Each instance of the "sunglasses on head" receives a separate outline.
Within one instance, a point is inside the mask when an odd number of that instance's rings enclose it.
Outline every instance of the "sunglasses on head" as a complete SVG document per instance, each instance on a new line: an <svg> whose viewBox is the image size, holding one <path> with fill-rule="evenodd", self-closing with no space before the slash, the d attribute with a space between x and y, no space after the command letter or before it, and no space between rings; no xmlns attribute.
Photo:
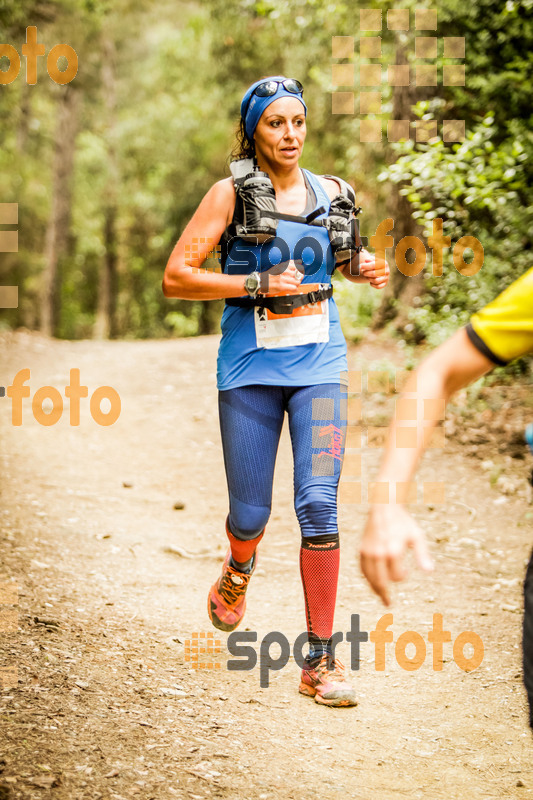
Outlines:
<svg viewBox="0 0 533 800"><path fill-rule="evenodd" d="M247 107L244 116L245 118L252 98L254 94L260 97L266 97L274 95L277 91L280 84L283 86L285 90L291 93L303 95L303 86L298 80L292 79L286 79L284 80L269 80L262 83L257 86L252 93L248 101Z"/></svg>

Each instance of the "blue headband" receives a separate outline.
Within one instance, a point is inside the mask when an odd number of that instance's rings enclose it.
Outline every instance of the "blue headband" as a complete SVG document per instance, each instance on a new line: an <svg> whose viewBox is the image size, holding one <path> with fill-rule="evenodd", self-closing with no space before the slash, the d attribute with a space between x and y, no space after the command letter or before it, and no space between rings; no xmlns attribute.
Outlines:
<svg viewBox="0 0 533 800"><path fill-rule="evenodd" d="M281 97L290 97L298 99L304 107L306 113L307 107L301 95L289 92L280 83L275 94L265 97L261 97L253 93L257 86L269 80L286 80L286 76L275 76L268 78L264 78L251 85L243 97L241 104L241 117L244 118L246 134L251 141L260 118L265 109L273 102ZM245 119L243 116L249 100L249 103Z"/></svg>

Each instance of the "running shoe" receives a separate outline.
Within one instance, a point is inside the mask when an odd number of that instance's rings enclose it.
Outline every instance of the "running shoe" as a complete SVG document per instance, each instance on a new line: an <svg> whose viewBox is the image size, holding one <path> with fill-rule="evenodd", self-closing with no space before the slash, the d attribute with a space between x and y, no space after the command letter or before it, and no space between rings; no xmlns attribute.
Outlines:
<svg viewBox="0 0 533 800"><path fill-rule="evenodd" d="M344 673L345 668L340 661L325 653L313 667L313 662L307 663L303 669L299 688L299 692L314 699L317 703L330 706L352 706L357 705L355 690L351 684L345 680Z"/></svg>
<svg viewBox="0 0 533 800"><path fill-rule="evenodd" d="M257 555L254 553L251 573L243 573L232 567L229 563L231 556L231 549L229 549L224 562L220 578L214 583L209 592L208 599L208 612L212 623L217 629L229 632L238 627L244 615L246 607L246 601L245 596L251 576L256 567Z"/></svg>

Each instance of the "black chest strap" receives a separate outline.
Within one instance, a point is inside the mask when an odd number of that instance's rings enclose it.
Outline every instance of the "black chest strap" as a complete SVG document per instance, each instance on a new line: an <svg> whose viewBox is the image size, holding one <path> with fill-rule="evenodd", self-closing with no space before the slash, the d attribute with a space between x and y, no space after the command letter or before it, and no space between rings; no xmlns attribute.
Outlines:
<svg viewBox="0 0 533 800"><path fill-rule="evenodd" d="M291 314L294 309L309 304L314 304L330 298L333 293L333 288L330 284L330 286L306 293L293 295L265 297L267 296L259 296L255 298L248 297L226 298L226 305L248 308L259 307L266 308L275 314Z"/></svg>

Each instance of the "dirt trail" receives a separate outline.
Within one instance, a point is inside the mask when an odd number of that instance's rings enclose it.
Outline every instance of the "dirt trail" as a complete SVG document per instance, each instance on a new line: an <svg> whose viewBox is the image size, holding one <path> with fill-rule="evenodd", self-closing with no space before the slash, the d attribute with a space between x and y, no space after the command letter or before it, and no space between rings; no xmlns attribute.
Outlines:
<svg viewBox="0 0 533 800"><path fill-rule="evenodd" d="M225 634L214 633L222 641L221 669L192 669L184 647L193 634L210 632L205 594L219 571L226 544L223 528L227 499L218 425L214 376L218 337L144 342L57 342L21 331L0 336L0 385L8 387L18 369L31 368L31 397L40 386L53 385L63 394L72 367L79 368L90 395L100 385L112 385L121 396L122 410L118 423L106 428L92 421L87 400L82 401L80 427L70 427L67 402L60 422L47 428L33 418L30 399L24 399L23 426L11 426L11 400L0 396L0 602L3 681L9 684L8 668L17 669L18 685L0 690L0 798L143 798L289 798L307 800L320 796L385 800L392 798L533 798L532 738L528 728L520 671L521 582L532 539L533 506L528 502L525 478L530 462L516 461L492 447L493 469L516 486L503 495L479 460L464 455L468 447L456 440L426 454L418 480L445 480L448 495L444 505L414 507L415 514L428 532L437 567L433 578L416 573L394 593L394 642L403 631L417 631L426 641L434 613L441 613L453 640L464 630L473 630L484 640L484 662L475 672L464 672L454 663L451 644L445 644L443 671L433 671L431 645L420 669L408 672L396 663L394 643L386 646L386 671L374 669L374 644L362 644L361 668L354 676L359 688L359 706L351 709L326 709L297 694L298 668L293 659L261 689L258 668L245 672L226 670ZM258 645L269 631L281 631L291 642L305 627L298 563L299 535L292 503L292 459L286 426L279 451L272 518L261 546L260 564L251 584L244 628L258 632ZM335 631L349 631L351 614L360 614L362 628L371 631L385 611L360 577L356 548L365 515L365 505L340 507L342 554ZM387 360L401 366L401 352L392 345L374 340L350 350L350 367L368 369ZM381 451L365 449L363 474L374 475ZM347 666L351 659L345 641L336 652ZM18 599L8 593L13 583L18 587ZM387 407L376 401L376 414Z"/></svg>

